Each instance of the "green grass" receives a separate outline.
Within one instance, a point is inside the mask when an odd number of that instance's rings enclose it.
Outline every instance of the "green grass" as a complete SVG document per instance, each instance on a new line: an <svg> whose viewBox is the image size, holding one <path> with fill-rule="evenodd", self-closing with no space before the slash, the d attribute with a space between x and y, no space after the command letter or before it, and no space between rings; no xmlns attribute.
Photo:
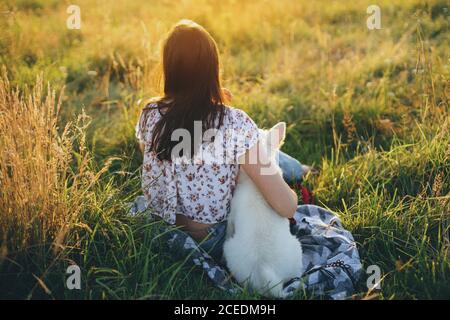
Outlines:
<svg viewBox="0 0 450 320"><path fill-rule="evenodd" d="M316 203L334 211L354 235L365 267L375 264L381 268L383 279L377 297L383 299L450 299L450 144L448 102L449 51L448 38L449 11L445 1L378 1L382 11L382 30L369 31L365 25L367 1L349 2L265 1L186 1L176 6L164 1L115 1L107 5L100 1L79 1L82 12L82 30L65 29L65 4L54 1L21 0L1 3L0 11L15 12L0 21L0 64L5 65L12 83L25 92L40 72L56 88L66 87L59 123L60 131L84 109L91 124L81 131L87 134L88 167L97 172L108 162L109 168L85 195L87 203L65 240L65 248L55 255L51 241L14 249L10 248L10 239L0 234L0 248L9 248L6 257L0 253L0 298L106 299L229 298L259 299L248 292L232 297L213 287L204 273L170 256L159 241L156 223L127 216L127 203L140 193L140 153L133 135L139 111L139 99L154 95L157 91L151 72L158 62L158 42L171 24L184 17L196 20L210 30L220 46L225 84L234 94L234 105L247 111L262 128L280 121L288 122L287 142L282 149L303 162L318 167L320 175L306 177L306 184L314 191ZM66 268L73 261L82 269L82 290L65 290ZM360 298L369 294L363 278L357 293ZM78 171L80 158L74 152L73 170ZM296 298L310 298L300 292Z"/></svg>

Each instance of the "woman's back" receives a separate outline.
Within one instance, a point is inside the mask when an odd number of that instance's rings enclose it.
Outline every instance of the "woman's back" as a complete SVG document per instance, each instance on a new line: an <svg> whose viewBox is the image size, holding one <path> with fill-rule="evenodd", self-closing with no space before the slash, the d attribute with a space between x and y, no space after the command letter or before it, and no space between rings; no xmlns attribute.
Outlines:
<svg viewBox="0 0 450 320"><path fill-rule="evenodd" d="M257 143L259 135L258 128L248 115L241 110L224 106L225 110L222 124L217 130L209 130L201 135L203 140L193 157L186 157L190 152L184 152L182 157L174 153L171 160L160 160L151 147L155 124L164 116L157 104L153 103L144 108L136 130L137 137L144 146L144 158L142 176L142 186L144 194L154 212L171 224L175 223L176 214L181 214L199 223L212 224L224 220L229 213L231 200L239 171L238 159ZM190 137L182 135L187 131L180 131L171 136L180 139L180 145L191 142ZM183 148L172 148L175 153Z"/></svg>

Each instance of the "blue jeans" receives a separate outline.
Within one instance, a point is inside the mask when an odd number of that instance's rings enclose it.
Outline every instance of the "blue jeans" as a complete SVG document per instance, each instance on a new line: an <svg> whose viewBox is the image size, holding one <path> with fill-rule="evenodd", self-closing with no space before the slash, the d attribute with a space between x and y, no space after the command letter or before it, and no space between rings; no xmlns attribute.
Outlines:
<svg viewBox="0 0 450 320"><path fill-rule="evenodd" d="M292 157L281 151L278 151L278 163L282 171L284 180L289 184L294 184L301 181L304 174L305 174L303 165L296 159Z"/></svg>

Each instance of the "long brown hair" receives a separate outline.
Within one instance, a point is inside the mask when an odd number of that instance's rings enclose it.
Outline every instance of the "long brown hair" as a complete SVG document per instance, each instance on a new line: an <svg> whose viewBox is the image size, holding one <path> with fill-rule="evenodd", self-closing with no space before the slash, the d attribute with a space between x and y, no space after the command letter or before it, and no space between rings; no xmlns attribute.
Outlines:
<svg viewBox="0 0 450 320"><path fill-rule="evenodd" d="M203 132L211 128L218 128L223 124L224 110L224 98L220 81L219 55L216 43L209 33L201 26L189 20L181 20L172 28L163 44L162 62L163 72L164 96L156 103L162 116L160 120L155 124L150 147L157 155L160 160L171 160L171 151L178 141L171 141L172 132L179 128L187 129L190 133L191 139L191 155L183 155L192 157L200 145L194 146L194 140L201 143L201 139L194 139L194 121L202 121Z"/></svg>

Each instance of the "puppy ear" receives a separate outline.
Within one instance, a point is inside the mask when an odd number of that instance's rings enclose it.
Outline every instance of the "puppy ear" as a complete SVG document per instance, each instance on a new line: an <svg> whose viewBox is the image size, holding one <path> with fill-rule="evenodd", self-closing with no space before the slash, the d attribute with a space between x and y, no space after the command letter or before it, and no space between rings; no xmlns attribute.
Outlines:
<svg viewBox="0 0 450 320"><path fill-rule="evenodd" d="M269 130L269 144L274 148L278 148L281 146L285 139L286 133L286 123L284 122L279 122Z"/></svg>

